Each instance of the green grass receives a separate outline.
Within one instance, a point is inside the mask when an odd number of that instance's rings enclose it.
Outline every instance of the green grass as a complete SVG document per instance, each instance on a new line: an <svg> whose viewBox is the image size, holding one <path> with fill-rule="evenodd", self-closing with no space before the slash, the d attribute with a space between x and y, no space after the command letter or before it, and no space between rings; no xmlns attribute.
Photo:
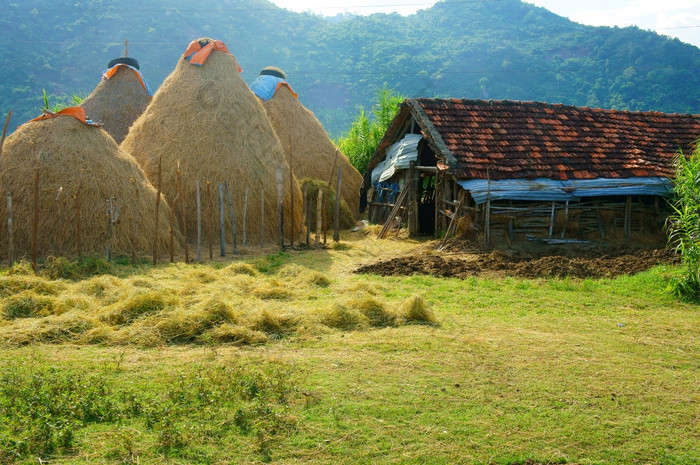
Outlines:
<svg viewBox="0 0 700 465"><path fill-rule="evenodd" d="M357 276L350 269L392 249L401 254L417 244L363 239L346 248L277 254L224 265L177 265L131 270L117 266L111 275L53 280L31 276L1 286L3 306L28 293L60 302L63 313L0 319L0 334L5 342L0 360L0 463L37 464L37 457L57 463L213 464L217 463L464 464L700 464L700 315L697 304L677 300L664 291L674 268L659 267L637 275L604 280L485 278L443 279L426 276L400 277ZM285 298L259 298L255 292L286 289ZM128 308L128 318L110 324L106 316Z"/></svg>

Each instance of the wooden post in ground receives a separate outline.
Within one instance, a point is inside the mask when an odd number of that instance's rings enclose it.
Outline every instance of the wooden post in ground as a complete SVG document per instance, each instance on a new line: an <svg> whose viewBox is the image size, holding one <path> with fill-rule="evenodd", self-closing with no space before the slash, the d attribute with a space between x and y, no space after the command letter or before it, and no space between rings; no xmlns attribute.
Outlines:
<svg viewBox="0 0 700 465"><path fill-rule="evenodd" d="M247 229L247 217L248 199L249 189L247 186L246 189L244 199L243 219L242 226L242 245L245 247L247 243L247 233L246 235Z"/></svg>
<svg viewBox="0 0 700 465"><path fill-rule="evenodd" d="M201 205L200 183L198 180L196 183L196 199L197 221L197 259L198 263L202 263L201 252L202 226Z"/></svg>
<svg viewBox="0 0 700 465"><path fill-rule="evenodd" d="M319 188L317 196L317 215L316 224L315 241L315 245L318 246L320 242L320 237L322 225L323 207L322 209L323 201L323 189Z"/></svg>
<svg viewBox="0 0 700 465"><path fill-rule="evenodd" d="M159 157L157 173L157 184L156 188L157 192L155 208L155 224L153 250L153 265L157 265L158 253L158 227L159 223L158 219L161 194L162 170L162 155Z"/></svg>
<svg viewBox="0 0 700 465"><path fill-rule="evenodd" d="M550 219L549 234L549 238L552 238L553 234L554 221L555 217L555 202L553 201L552 203Z"/></svg>
<svg viewBox="0 0 700 465"><path fill-rule="evenodd" d="M290 188L290 247L294 247L295 225L295 219L294 196L294 182L294 173L293 169L294 165L293 160L293 154L291 148L291 142L288 141L288 143L290 158L289 182Z"/></svg>
<svg viewBox="0 0 700 465"><path fill-rule="evenodd" d="M232 205L231 197L229 187L226 181L224 183L227 199L229 211L229 215L231 223L233 240L233 254L236 255L237 253L237 239L234 213Z"/></svg>
<svg viewBox="0 0 700 465"><path fill-rule="evenodd" d="M169 221L169 249L170 263L174 263L174 225L175 221L176 209L180 199L180 195L178 191L175 198L172 202L170 206Z"/></svg>
<svg viewBox="0 0 700 465"><path fill-rule="evenodd" d="M261 214L260 219L261 217L260 228L260 247L264 249L264 242L265 220L265 193L264 188L261 191Z"/></svg>
<svg viewBox="0 0 700 465"><path fill-rule="evenodd" d="M491 187L490 168L487 168L487 196L485 216L485 241L487 245L490 243L490 225L491 203ZM458 212L455 212L456 216Z"/></svg>
<svg viewBox="0 0 700 465"><path fill-rule="evenodd" d="M631 235L631 196L628 195L626 199L625 209L624 228L624 234L626 239L630 241Z"/></svg>
<svg viewBox="0 0 700 465"><path fill-rule="evenodd" d="M58 245L57 243L58 250L58 254L62 256L63 250L63 231L64 227L63 220L63 214L61 200L60 198L63 191L62 185L58 190L57 195L55 199L57 219L57 235Z"/></svg>
<svg viewBox="0 0 700 465"><path fill-rule="evenodd" d="M439 222L441 203L440 199L442 194L441 189L441 181L439 177L439 169L435 176L435 181L434 204L434 238L437 238L439 235Z"/></svg>
<svg viewBox="0 0 700 465"><path fill-rule="evenodd" d="M322 218L323 238L323 244L326 245L327 227L327 205L329 197L333 174L334 174L338 159L339 151L336 147L334 161L330 171L327 186L328 191L325 195L323 199L323 214ZM340 195L337 191L335 195Z"/></svg>
<svg viewBox="0 0 700 465"><path fill-rule="evenodd" d="M33 224L32 247L32 261L33 269L36 274L37 270L37 259L38 237L39 208L39 169L35 170L34 183L34 207Z"/></svg>
<svg viewBox="0 0 700 465"><path fill-rule="evenodd" d="M8 191L7 203L8 217L7 221L8 223L8 230L9 252L9 256L10 260L9 265L10 269L14 263L14 244L13 221L13 217L12 194Z"/></svg>
<svg viewBox="0 0 700 465"><path fill-rule="evenodd" d="M306 245L310 247L310 228L312 217L311 201L310 198L307 198L306 220Z"/></svg>
<svg viewBox="0 0 700 465"><path fill-rule="evenodd" d="M223 257L225 256L225 237L226 233L225 228L224 198L223 188L223 184L219 183L218 187L219 193L219 211L220 233L220 256Z"/></svg>
<svg viewBox="0 0 700 465"><path fill-rule="evenodd" d="M300 243L303 242L304 230L304 224L306 220L307 214L308 204L307 199L308 187L308 183L304 183L303 188L302 216L302 223L300 229L300 234L299 239ZM307 231L309 227L308 222L306 225ZM308 240L307 243L308 246Z"/></svg>
<svg viewBox="0 0 700 465"><path fill-rule="evenodd" d="M406 184L405 188L408 188L408 219L407 217L409 236L412 237L416 236L418 231L417 222L417 197L415 175L416 172L415 167L416 162L411 160L407 174ZM392 222L395 218L388 218L386 222Z"/></svg>
<svg viewBox="0 0 700 465"><path fill-rule="evenodd" d="M213 211L212 207L211 186L211 181L206 181L207 189L207 225L208 241L209 257L211 261L213 258Z"/></svg>
<svg viewBox="0 0 700 465"><path fill-rule="evenodd" d="M565 236L566 231L568 222L569 206L569 201L568 199L565 203L564 226L563 224L563 226L561 236L562 240Z"/></svg>
<svg viewBox="0 0 700 465"><path fill-rule="evenodd" d="M184 189L182 179L182 175L179 162L178 161L177 170L177 188L178 196L180 197L182 206L181 213L182 225L182 229L184 241L185 263L189 263L189 252L188 241L187 220L186 197L184 194Z"/></svg>
<svg viewBox="0 0 700 465"><path fill-rule="evenodd" d="M106 250L106 258L108 262L111 261L112 244L113 230L113 211L114 203L113 205L114 198L109 198L107 201L108 226L108 234Z"/></svg>
<svg viewBox="0 0 700 465"><path fill-rule="evenodd" d="M137 188L135 191L134 216L133 228L132 239L132 252L131 263L135 264L137 260L136 247L138 236L138 225L140 218L140 200L139 191Z"/></svg>
<svg viewBox="0 0 700 465"><path fill-rule="evenodd" d="M76 211L76 234L77 254L79 257L82 256L82 240L81 209L80 196L82 184L82 179L81 179L74 195L74 199ZM158 205L158 201L156 201L156 218L157 220Z"/></svg>
<svg viewBox="0 0 700 465"><path fill-rule="evenodd" d="M278 166L277 171L277 186L278 200L277 204L278 208L278 244L281 249L284 249L284 231L283 233L284 225L283 198L283 181L282 168Z"/></svg>
<svg viewBox="0 0 700 465"><path fill-rule="evenodd" d="M334 234L333 238L334 242L339 242L340 237L339 228L340 198L341 187L342 173L342 166L338 166L337 182L336 189L335 205L334 216Z"/></svg>

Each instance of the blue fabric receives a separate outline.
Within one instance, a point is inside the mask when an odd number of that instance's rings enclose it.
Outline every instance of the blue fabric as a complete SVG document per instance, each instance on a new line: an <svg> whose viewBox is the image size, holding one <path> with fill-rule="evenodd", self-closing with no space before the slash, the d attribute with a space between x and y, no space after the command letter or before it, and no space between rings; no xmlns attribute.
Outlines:
<svg viewBox="0 0 700 465"><path fill-rule="evenodd" d="M282 82L286 82L286 80L275 76L265 75L259 75L250 86L251 90L262 100L267 101L271 99L274 95L279 83Z"/></svg>
<svg viewBox="0 0 700 465"><path fill-rule="evenodd" d="M399 183L391 183L384 181L386 182L380 182L374 183L374 186L377 191L378 195L377 200L381 203L394 203L394 202L399 191ZM391 190L384 190L389 189Z"/></svg>
<svg viewBox="0 0 700 465"><path fill-rule="evenodd" d="M588 197L611 196L644 195L670 197L673 192L673 184L668 178L660 177L641 177L637 178L617 179L604 178L560 181L546 179L524 180L519 179L491 181L478 179L458 181L459 185L470 193L477 204L484 204L490 194L491 200L561 201L573 200Z"/></svg>

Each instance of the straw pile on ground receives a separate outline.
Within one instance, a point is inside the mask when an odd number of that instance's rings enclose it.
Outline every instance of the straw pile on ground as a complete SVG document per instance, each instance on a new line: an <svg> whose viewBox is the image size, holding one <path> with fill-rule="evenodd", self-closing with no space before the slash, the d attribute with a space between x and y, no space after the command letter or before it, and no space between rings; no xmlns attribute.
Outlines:
<svg viewBox="0 0 700 465"><path fill-rule="evenodd" d="M122 151L108 134L97 126L89 126L70 116L57 116L51 119L30 122L21 126L6 140L0 160L0 173L5 195L9 191L12 195L15 259L30 255L31 251L34 219L34 180L36 171L39 177L38 228L38 252L39 256L58 255L75 255L77 251L76 205L74 195L80 187L78 199L80 204L82 254L104 253L109 243L107 200L114 197L114 209L119 208L118 222L114 227L111 241L113 253L129 255L134 251L141 255L152 254L155 229L155 210L156 192L132 157ZM167 253L169 240L168 223L169 208L165 202L160 202L158 242L161 255ZM0 256L8 257L7 201L2 201L0 207ZM56 199L60 188L63 188L61 195Z"/></svg>
<svg viewBox="0 0 700 465"><path fill-rule="evenodd" d="M196 230L196 181L203 185L209 180L214 194L219 183L228 182L239 233L243 214L245 191L249 188L249 199L247 213L247 237L252 241L260 240L261 198L264 194L265 240L274 240L278 227L276 170L282 166L284 185L284 213L286 235L290 232L291 208L289 168L286 162L279 142L260 103L241 77L235 58L224 51L212 51L201 67L192 65L183 57L154 96L152 103L135 123L122 144L123 148L134 156L152 181L156 178L158 161L162 156L163 192L170 203L176 198L176 173L179 163L182 174L184 198L186 202L188 231ZM294 210L295 228L299 231L302 214L302 198L298 184L295 179L290 183L294 193ZM214 209L218 212L218 202L214 200Z"/></svg>
<svg viewBox="0 0 700 465"><path fill-rule="evenodd" d="M125 137L131 125L144 111L151 100L141 80L134 70L126 66L120 66L110 79L103 79L93 91L80 105L84 108L88 118L102 125L105 130L114 138L117 143L121 143Z"/></svg>
<svg viewBox="0 0 700 465"><path fill-rule="evenodd" d="M316 179L326 182L331 181L331 186L335 189L337 182L337 165L342 167L341 199L346 202L352 215L352 223L360 218L359 205L359 189L362 183L362 176L343 153L339 152L315 115L303 106L287 86L280 86L271 99L262 103L283 147L287 161L293 165L294 173L298 179L307 178ZM338 155L336 169L333 168L337 150Z"/></svg>

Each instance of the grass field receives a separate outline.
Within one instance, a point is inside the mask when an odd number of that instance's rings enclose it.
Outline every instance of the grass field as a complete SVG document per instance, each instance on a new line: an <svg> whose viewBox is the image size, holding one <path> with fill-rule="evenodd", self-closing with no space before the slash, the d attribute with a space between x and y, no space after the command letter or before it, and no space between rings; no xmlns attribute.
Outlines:
<svg viewBox="0 0 700 465"><path fill-rule="evenodd" d="M664 293L667 279L677 271L661 266L636 275L602 280L486 278L446 279L427 276L385 277L352 274L353 268L382 256L403 254L428 247L426 243L349 237L330 249L243 256L235 261L196 265L129 266L91 262L82 267L67 262L50 263L38 278L22 267L0 276L0 463L38 463L39 458L52 464L189 463L468 464L700 464L700 313L696 304L679 301Z"/></svg>

